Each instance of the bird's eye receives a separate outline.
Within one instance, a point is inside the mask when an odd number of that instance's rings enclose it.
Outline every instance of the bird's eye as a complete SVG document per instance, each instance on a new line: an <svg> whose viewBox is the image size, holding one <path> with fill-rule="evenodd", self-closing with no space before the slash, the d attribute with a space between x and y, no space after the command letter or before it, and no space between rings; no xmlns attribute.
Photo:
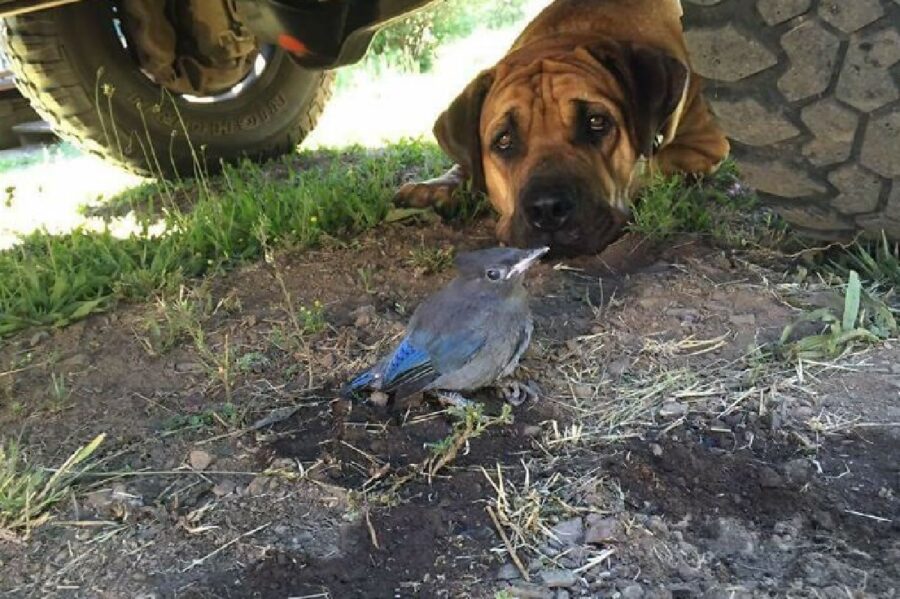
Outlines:
<svg viewBox="0 0 900 599"><path fill-rule="evenodd" d="M491 268L486 271L486 276L489 280L493 281L497 281L502 278L502 274L500 270L495 268Z"/></svg>
<svg viewBox="0 0 900 599"><path fill-rule="evenodd" d="M496 137L492 145L495 151L502 153L508 152L512 148L513 142L512 134L508 131L504 131Z"/></svg>
<svg viewBox="0 0 900 599"><path fill-rule="evenodd" d="M591 132L595 135L605 135L611 129L611 121L609 117L603 114L593 114L588 117L588 125Z"/></svg>

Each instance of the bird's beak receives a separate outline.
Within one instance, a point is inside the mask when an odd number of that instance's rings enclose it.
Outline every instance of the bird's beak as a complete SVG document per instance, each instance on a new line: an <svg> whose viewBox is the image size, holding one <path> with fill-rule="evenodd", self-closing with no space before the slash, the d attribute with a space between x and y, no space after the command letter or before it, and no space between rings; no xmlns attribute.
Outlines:
<svg viewBox="0 0 900 599"><path fill-rule="evenodd" d="M506 278L510 279L523 274L531 266L541 257L551 249L547 246L532 250L521 260L511 268Z"/></svg>

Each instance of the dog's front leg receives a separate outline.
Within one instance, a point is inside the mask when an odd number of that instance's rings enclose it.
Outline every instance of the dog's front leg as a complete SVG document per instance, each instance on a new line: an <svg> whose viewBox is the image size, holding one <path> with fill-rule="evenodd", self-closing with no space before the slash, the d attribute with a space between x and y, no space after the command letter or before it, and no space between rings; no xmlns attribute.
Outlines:
<svg viewBox="0 0 900 599"><path fill-rule="evenodd" d="M459 192L469 177L461 165L456 164L440 176L435 178L420 182L409 182L400 187L394 197L394 203L400 206L420 208L433 207L439 210L452 209L456 207L459 201Z"/></svg>

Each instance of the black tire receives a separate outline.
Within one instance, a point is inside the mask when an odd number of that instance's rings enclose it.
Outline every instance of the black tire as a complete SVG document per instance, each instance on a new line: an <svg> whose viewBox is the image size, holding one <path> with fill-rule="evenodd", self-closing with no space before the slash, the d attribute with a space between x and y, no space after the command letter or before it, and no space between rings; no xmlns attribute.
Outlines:
<svg viewBox="0 0 900 599"><path fill-rule="evenodd" d="M17 125L28 122L41 120L39 116L30 105L27 99L23 98L16 90L0 92L0 149L6 149L16 147L20 145L19 135L12 129Z"/></svg>
<svg viewBox="0 0 900 599"><path fill-rule="evenodd" d="M211 103L196 103L165 93L141 72L120 41L114 26L114 3L108 0L89 0L4 20L6 49L21 92L60 135L83 148L140 173L172 177L193 175L198 159L208 170L215 170L222 160L231 162L245 156L262 160L291 152L313 128L331 92L332 74L302 69L280 50L274 51L260 77L235 97Z"/></svg>
<svg viewBox="0 0 900 599"><path fill-rule="evenodd" d="M760 191L761 198L803 233L820 238L844 239L860 233L873 237L886 233L889 238L900 239L900 3L889 0L684 0L684 24L694 69L707 80L706 95L732 141L732 151L746 180Z"/></svg>

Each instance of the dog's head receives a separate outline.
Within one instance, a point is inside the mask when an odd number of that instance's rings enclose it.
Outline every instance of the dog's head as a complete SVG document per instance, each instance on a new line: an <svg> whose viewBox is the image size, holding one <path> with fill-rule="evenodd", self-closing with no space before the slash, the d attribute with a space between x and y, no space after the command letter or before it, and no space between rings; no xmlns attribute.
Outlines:
<svg viewBox="0 0 900 599"><path fill-rule="evenodd" d="M654 48L617 41L526 50L511 53L493 68L480 74L437 120L434 131L443 150L470 172L475 189L486 192L500 216L497 228L498 238L519 247L550 245L557 253L580 254L597 252L613 240L630 214L631 197L637 188L636 176L644 160L653 154L658 135L679 107L688 81L688 68L671 55Z"/></svg>

